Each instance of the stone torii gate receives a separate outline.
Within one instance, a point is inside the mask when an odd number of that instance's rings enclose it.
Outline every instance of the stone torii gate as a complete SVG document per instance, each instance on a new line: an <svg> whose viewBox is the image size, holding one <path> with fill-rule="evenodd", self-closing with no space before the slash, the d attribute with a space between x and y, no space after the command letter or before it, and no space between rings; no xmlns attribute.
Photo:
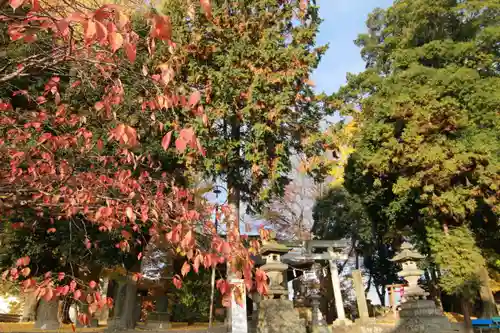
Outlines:
<svg viewBox="0 0 500 333"><path fill-rule="evenodd" d="M310 260L326 260L328 261L331 274L331 279L335 300L335 304L338 317L336 321L340 324L346 324L348 321L345 315L341 290L340 280L336 263L337 260L347 260L347 255L339 253L337 250L343 249L348 245L346 241L316 240L309 240L304 242L303 247L305 249L305 253L296 255L283 256L293 261ZM313 249L326 249L326 252L320 253L313 253Z"/></svg>

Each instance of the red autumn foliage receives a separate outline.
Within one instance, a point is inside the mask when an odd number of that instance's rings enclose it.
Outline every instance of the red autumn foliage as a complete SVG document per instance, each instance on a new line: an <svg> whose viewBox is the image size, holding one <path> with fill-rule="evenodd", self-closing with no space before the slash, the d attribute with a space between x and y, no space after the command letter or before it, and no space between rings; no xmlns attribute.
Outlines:
<svg viewBox="0 0 500 333"><path fill-rule="evenodd" d="M0 158L1 218L6 221L15 211L29 207L39 216L50 216L59 221L78 215L104 232L119 229L124 239L115 246L126 252L136 246L143 226L148 226L150 241L164 240L186 253L187 260L182 269L183 277L193 268L196 273L201 265L208 268L227 261L232 263L231 267L245 267L243 274L248 288L252 288L251 275L253 264L248 249L244 246L238 230L229 230L226 241L213 232L211 222L192 209L193 197L189 191L176 187L168 178L155 175L159 163L148 154L137 154L134 149L142 144L136 128L129 124L119 123L107 128L107 134L95 133L87 121L87 117L72 108L61 92L61 79L54 75L48 81L38 96L30 96L31 92L19 90L12 96L21 95L36 103L28 110L15 110L9 100L0 101ZM133 30L129 19L118 5L105 5L90 11L77 10L63 15L55 13L35 0L9 0L8 5L17 11L0 17L8 26L8 34L11 40L21 43L35 42L40 35L50 35L54 41L51 52L27 58L21 63L0 72L0 82L28 76L32 70L42 70L58 64L86 64L96 70L103 82L107 82L101 100L95 103L92 111L104 120L113 119L114 108L124 102L124 89L119 77L120 65L123 61L135 62L139 43L146 44L150 58L154 56L157 43L166 43L174 49L170 19L164 15L152 14L148 16L152 29L144 41ZM2 278L20 282L23 290L34 290L38 298L48 300L65 296L89 303L90 316L104 305L112 306L112 300L101 295L97 282L92 281L87 285L59 271L54 278L50 272L41 272L42 276L31 276L30 258L25 256L16 261L16 266L2 274ZM143 111L175 107L193 109L193 114L203 116L203 108L199 106L201 95L197 90L186 97L172 89L162 89L172 84L176 72L170 65L161 66L161 75L149 73L143 69L144 78L157 84L158 92L143 103ZM204 151L193 128L176 128L175 147L180 154L203 155ZM256 270L256 285L259 292L267 293L265 272ZM212 241L209 249L197 247L197 237L210 237ZM209 0L201 0L200 4L209 20L212 14ZM162 148L168 150L173 134L170 130L161 141ZM219 281L217 286L223 295L229 295L231 287ZM177 274L172 281L177 288L182 288L182 279ZM92 239L87 237L82 245L89 250L93 247ZM83 84L81 80L75 80L68 89L76 89ZM89 316L83 313L78 318L84 323L89 323ZM51 234L57 231L55 226L46 230ZM24 228L24 222L19 222L15 227ZM204 225L200 231L194 228L200 224ZM258 251L258 244L251 244L254 250ZM133 279L139 279L141 274L136 274ZM122 49L125 57L118 56Z"/></svg>

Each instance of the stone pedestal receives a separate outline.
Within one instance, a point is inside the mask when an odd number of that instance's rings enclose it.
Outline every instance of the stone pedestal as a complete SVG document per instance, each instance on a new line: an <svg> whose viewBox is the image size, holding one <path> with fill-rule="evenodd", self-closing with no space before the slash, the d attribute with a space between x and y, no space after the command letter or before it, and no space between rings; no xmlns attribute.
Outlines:
<svg viewBox="0 0 500 333"><path fill-rule="evenodd" d="M311 324L312 320L312 309L308 307L295 307L295 308L299 315L299 318L305 321L306 326L308 326Z"/></svg>
<svg viewBox="0 0 500 333"><path fill-rule="evenodd" d="M257 333L306 333L306 329L305 320L299 318L298 312L294 309L292 300L269 299L267 300L262 300L259 305L257 328Z"/></svg>
<svg viewBox="0 0 500 333"><path fill-rule="evenodd" d="M118 281L116 296L114 304L114 315L112 319L108 320L109 324L107 332L121 332L127 330L134 329L136 324L137 310L136 312L137 302L137 286L136 281L133 280L132 276L128 276L124 281Z"/></svg>
<svg viewBox="0 0 500 333"><path fill-rule="evenodd" d="M99 327L100 326L107 326L109 317L109 309L107 305L104 305L103 307L96 312L95 317L97 318ZM109 277L104 277L101 281L102 295L105 296L107 295L109 284Z"/></svg>
<svg viewBox="0 0 500 333"><path fill-rule="evenodd" d="M394 333L433 333L437 332L441 333L462 332L461 327L450 322L436 306L433 300L409 300L401 305L401 309L399 313L399 321Z"/></svg>
<svg viewBox="0 0 500 333"><path fill-rule="evenodd" d="M34 292L35 291L31 291L23 294L23 310L21 320L23 322L31 322L35 321L36 316L36 312L38 301Z"/></svg>
<svg viewBox="0 0 500 333"><path fill-rule="evenodd" d="M321 296L320 294L310 295L312 310L311 333L329 333L329 330L323 317L319 308L320 304Z"/></svg>
<svg viewBox="0 0 500 333"><path fill-rule="evenodd" d="M47 330L55 330L60 328L60 323L58 314L59 312L59 300L60 299L56 298L48 302L43 299L40 299L36 314L36 319L35 323L34 328L38 329Z"/></svg>
<svg viewBox="0 0 500 333"><path fill-rule="evenodd" d="M99 321L98 323L98 318L94 317L90 317L88 310L88 303L84 302L78 304L77 307L77 313L80 314L86 314L89 316L89 320L88 324L83 324L78 320L76 320L76 324L75 322L76 327L81 328L98 327Z"/></svg>
<svg viewBox="0 0 500 333"><path fill-rule="evenodd" d="M168 306L169 304L168 297L164 295L156 296L155 311L148 314L147 325L147 329L166 329L171 327L170 318L168 311Z"/></svg>

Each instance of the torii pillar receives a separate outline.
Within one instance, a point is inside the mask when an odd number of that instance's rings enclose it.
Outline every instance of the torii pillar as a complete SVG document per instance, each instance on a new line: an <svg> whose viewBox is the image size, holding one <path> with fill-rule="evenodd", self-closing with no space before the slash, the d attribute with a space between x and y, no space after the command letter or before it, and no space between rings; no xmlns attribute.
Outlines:
<svg viewBox="0 0 500 333"><path fill-rule="evenodd" d="M336 325L349 325L353 323L345 317L345 313L341 291L341 286L336 260L346 257L335 251L335 249L342 249L347 246L347 242L343 241L321 240L310 240L305 242L307 252L311 253L314 248L323 249L327 248L327 254L326 258L328 261L331 274L332 285L335 299L335 303L337 315L337 320L333 323Z"/></svg>

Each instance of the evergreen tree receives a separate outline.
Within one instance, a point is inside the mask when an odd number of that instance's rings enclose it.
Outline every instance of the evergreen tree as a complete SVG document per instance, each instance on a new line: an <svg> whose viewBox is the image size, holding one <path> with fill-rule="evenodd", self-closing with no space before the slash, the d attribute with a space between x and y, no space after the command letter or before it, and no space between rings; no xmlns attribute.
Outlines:
<svg viewBox="0 0 500 333"><path fill-rule="evenodd" d="M367 65L366 70L358 75L348 75L348 82L332 99L333 104L341 107L344 114L352 116L360 128L353 140L355 151L351 156L346 169L345 185L348 190L363 197L369 214L374 214L394 232L410 227L419 238L424 248L429 245L434 258L449 275L441 282L446 291L469 297L471 290L465 291L464 286L470 286L472 272L476 277L483 261L474 259L481 253L498 253L500 202L500 119L497 114L500 101L500 51L498 47L500 39L500 4L496 1L419 0L413 1L399 0L386 10L376 9L367 20L368 33L360 35L356 42ZM467 267L469 273L454 269L460 261L476 263ZM461 251L456 250L467 243L467 250ZM491 257L491 264L497 260L496 255Z"/></svg>
<svg viewBox="0 0 500 333"><path fill-rule="evenodd" d="M324 114L320 97L315 96L309 76L317 66L321 56L326 50L325 46L315 47L320 20L315 1L300 0L266 0L212 1L211 16L203 15L203 11L194 10L195 3L173 0L165 3L161 10L172 18L174 38L187 47L180 51L186 64L177 75L185 80L186 88L205 86L204 97L198 110L200 115L193 125L206 153L203 165L197 165L208 177L221 180L228 183L230 205L238 210L240 200L247 203L250 210L259 211L264 203L276 195L282 195L292 168L291 157L295 154L318 157L323 151L319 122ZM317 175L323 172L320 165L308 170ZM191 17L186 17L185 12L191 13ZM178 119L192 121L188 117Z"/></svg>

